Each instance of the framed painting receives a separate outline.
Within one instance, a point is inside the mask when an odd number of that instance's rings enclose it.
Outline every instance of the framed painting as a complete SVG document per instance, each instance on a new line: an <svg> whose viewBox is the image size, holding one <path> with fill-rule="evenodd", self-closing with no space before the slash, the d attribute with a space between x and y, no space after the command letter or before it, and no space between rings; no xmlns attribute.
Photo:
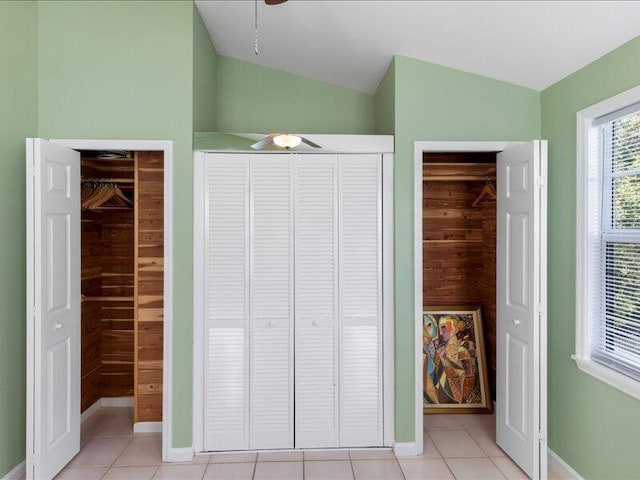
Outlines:
<svg viewBox="0 0 640 480"><path fill-rule="evenodd" d="M424 413L488 413L492 411L488 382L484 340L480 307L458 306L434 306L425 308L423 314L423 395Z"/></svg>

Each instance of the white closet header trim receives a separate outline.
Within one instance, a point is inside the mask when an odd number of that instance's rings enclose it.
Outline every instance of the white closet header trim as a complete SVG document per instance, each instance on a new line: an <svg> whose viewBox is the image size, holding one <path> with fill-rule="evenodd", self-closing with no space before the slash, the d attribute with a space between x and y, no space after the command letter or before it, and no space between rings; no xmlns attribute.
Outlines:
<svg viewBox="0 0 640 480"><path fill-rule="evenodd" d="M204 152L245 153L249 152L255 154L265 153L272 154L284 154L307 153L312 152L315 154L343 153L341 154L358 153L394 153L394 135L340 135L314 134L300 133L306 138L321 146L321 149L314 149L303 144L295 149L278 151L272 150L261 152L252 149L242 150L230 150L210 149L195 150ZM259 140L265 136L265 133L233 133L233 135L246 138L253 141Z"/></svg>

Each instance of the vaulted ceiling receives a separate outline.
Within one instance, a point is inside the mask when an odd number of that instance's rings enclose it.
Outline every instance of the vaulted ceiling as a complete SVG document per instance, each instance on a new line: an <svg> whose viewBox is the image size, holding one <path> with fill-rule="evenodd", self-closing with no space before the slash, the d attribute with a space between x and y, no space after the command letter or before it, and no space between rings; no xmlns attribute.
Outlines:
<svg viewBox="0 0 640 480"><path fill-rule="evenodd" d="M640 34L640 1L513 1L291 0L278 6L266 6L263 0L258 0L259 55L254 55L254 0L196 0L197 7L207 27L218 53L368 93L375 91L395 53L540 90L545 88Z"/></svg>

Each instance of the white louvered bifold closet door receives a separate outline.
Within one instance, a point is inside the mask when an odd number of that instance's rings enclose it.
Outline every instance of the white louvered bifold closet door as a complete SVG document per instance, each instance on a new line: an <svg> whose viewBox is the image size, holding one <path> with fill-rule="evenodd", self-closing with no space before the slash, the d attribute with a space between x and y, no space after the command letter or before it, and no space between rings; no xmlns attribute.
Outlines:
<svg viewBox="0 0 640 480"><path fill-rule="evenodd" d="M277 154L251 155L251 283L250 388L250 449L294 448L293 432L293 215L292 156Z"/></svg>
<svg viewBox="0 0 640 480"><path fill-rule="evenodd" d="M248 427L248 370L249 262L249 155L236 155L210 155L206 164L205 213L206 230L205 241L205 294L206 298L205 337L205 400L204 404L205 424L204 450L241 450L249 448Z"/></svg>
<svg viewBox="0 0 640 480"><path fill-rule="evenodd" d="M381 155L282 154L206 154L205 245L205 422L204 449L210 451L383 446L382 352Z"/></svg>
<svg viewBox="0 0 640 480"><path fill-rule="evenodd" d="M340 381L340 447L379 446L383 445L382 400L382 335L381 274L382 268L381 245L381 155L340 155L338 177L339 201L339 261Z"/></svg>
<svg viewBox="0 0 640 480"><path fill-rule="evenodd" d="M337 199L337 155L308 155L296 155L295 169L295 344L295 448L326 448L339 446L338 411L338 365L337 305L338 275L337 260L338 256Z"/></svg>

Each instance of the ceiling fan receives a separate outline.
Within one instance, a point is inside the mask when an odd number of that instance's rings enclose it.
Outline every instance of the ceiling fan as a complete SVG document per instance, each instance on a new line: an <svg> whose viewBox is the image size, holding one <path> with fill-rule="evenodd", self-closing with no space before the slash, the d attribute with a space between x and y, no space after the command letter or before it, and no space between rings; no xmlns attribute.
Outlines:
<svg viewBox="0 0 640 480"><path fill-rule="evenodd" d="M264 0L266 5L277 5L279 4L284 3L288 0Z"/></svg>
<svg viewBox="0 0 640 480"><path fill-rule="evenodd" d="M270 145L275 145L287 149L294 148L303 143L314 148L322 148L319 145L304 137L287 133L274 133L276 134L271 134L251 145L252 149L260 150Z"/></svg>

